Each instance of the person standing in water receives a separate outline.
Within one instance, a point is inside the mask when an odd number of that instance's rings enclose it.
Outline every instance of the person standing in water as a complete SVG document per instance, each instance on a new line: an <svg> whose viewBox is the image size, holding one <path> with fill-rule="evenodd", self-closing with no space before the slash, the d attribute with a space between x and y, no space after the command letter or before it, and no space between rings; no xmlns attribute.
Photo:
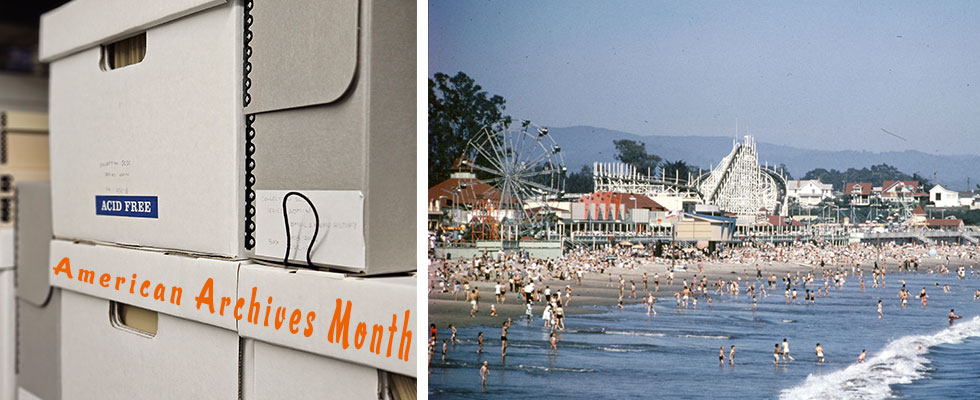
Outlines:
<svg viewBox="0 0 980 400"><path fill-rule="evenodd" d="M949 313L949 325L952 326L954 322L954 320L962 318L963 317L955 315L954 310L955 309L951 309Z"/></svg>
<svg viewBox="0 0 980 400"><path fill-rule="evenodd" d="M784 358L788 358L791 360L795 360L790 354L788 342L786 338L785 337L782 343L782 353L784 357Z"/></svg>
<svg viewBox="0 0 980 400"><path fill-rule="evenodd" d="M781 353L779 343L776 343L774 349L774 354L773 352L774 360L774 364L779 362Z"/></svg>
<svg viewBox="0 0 980 400"><path fill-rule="evenodd" d="M734 359L735 349L735 345L731 345L730 351L729 354L729 359L730 365L734 365Z"/></svg>
<svg viewBox="0 0 980 400"><path fill-rule="evenodd" d="M866 353L866 349L863 349L861 353L858 358L858 363L862 363L865 362Z"/></svg>
<svg viewBox="0 0 980 400"><path fill-rule="evenodd" d="M878 318L881 319L882 319L883 315L882 306L882 302L879 298L877 305Z"/></svg>
<svg viewBox="0 0 980 400"><path fill-rule="evenodd" d="M506 356L507 342L507 333L509 326L508 322L505 321L502 326L501 337L501 353L502 357Z"/></svg>
<svg viewBox="0 0 980 400"><path fill-rule="evenodd" d="M480 369L480 374L482 382L482 386L485 390L487 378L489 376L490 372L487 361L484 361L483 364Z"/></svg>
<svg viewBox="0 0 980 400"><path fill-rule="evenodd" d="M719 361L720 365L723 365L724 363L725 355L725 351L724 346L721 346L719 352Z"/></svg>
<svg viewBox="0 0 980 400"><path fill-rule="evenodd" d="M824 356L822 346L818 343L817 342L815 349L815 353L817 357L817 362L819 363L823 363L824 361Z"/></svg>
<svg viewBox="0 0 980 400"><path fill-rule="evenodd" d="M551 353L553 349L555 356L557 356L557 350L556 343L557 345L557 340L556 336L554 332L553 331L550 335L550 347L547 353L549 356Z"/></svg>
<svg viewBox="0 0 980 400"><path fill-rule="evenodd" d="M478 333L478 343L479 347L477 351L478 354L482 353L483 347L483 333L482 331Z"/></svg>

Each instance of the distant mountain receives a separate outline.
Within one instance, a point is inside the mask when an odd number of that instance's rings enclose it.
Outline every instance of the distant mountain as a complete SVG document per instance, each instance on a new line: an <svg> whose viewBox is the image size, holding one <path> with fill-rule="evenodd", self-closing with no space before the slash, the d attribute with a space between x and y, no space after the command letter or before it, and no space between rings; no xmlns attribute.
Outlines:
<svg viewBox="0 0 980 400"><path fill-rule="evenodd" d="M935 171L938 183L954 190L966 190L968 176L972 187L980 182L980 156L970 155L935 155L912 150L897 152L839 151L812 150L761 142L756 142L761 164L778 165L783 163L794 177L801 177L810 170L817 168L844 170L851 167L861 168L884 163L897 167L901 171L908 174L917 173L932 180ZM583 165L590 165L594 162L615 162L616 151L612 141L622 139L636 140L646 143L647 151L670 161L683 160L689 163L706 169L716 164L731 151L733 138L717 136L645 136L624 132L588 126L549 127L549 131L562 149L566 165L571 172L578 172Z"/></svg>

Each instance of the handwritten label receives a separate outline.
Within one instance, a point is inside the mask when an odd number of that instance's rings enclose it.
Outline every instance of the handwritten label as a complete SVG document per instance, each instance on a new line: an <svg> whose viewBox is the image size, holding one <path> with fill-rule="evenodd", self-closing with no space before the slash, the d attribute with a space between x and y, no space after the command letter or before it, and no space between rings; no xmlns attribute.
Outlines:
<svg viewBox="0 0 980 400"><path fill-rule="evenodd" d="M306 196L312 201L320 219L319 230L314 244L311 259L316 264L326 266L337 266L363 270L365 263L365 249L363 219L363 194L359 191L313 191L293 190ZM285 221L282 204L283 196L290 191L284 190L257 190L256 195L256 256L282 259L286 252ZM307 250L313 237L316 224L312 208L304 199L294 195L289 198L286 205L290 234L289 261L305 265Z"/></svg>

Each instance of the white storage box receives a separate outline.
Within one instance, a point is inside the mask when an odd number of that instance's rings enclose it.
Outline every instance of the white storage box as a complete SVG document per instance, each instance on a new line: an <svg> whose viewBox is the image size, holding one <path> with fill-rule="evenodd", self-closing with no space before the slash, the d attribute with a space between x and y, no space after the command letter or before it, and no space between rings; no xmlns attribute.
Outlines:
<svg viewBox="0 0 980 400"><path fill-rule="evenodd" d="M47 400L56 400L61 398L60 363L61 315L60 290L51 287L48 281L48 267L49 245L52 235L50 186L47 182L23 182L18 186L17 198L20 211L16 228L16 276L18 349L17 354L17 391Z"/></svg>
<svg viewBox="0 0 980 400"><path fill-rule="evenodd" d="M290 190L310 196L321 217L320 242L310 257L315 264L361 273L376 274L416 270L415 255L417 250L416 189L416 5L415 1L351 0L325 2L304 0L285 8L276 3L256 1L250 12L253 39L248 42L246 111L248 115L246 137L254 151L245 164L253 167L254 181L246 181L247 190L255 190L255 256L282 261L286 247L280 198ZM290 219L293 227L290 260L304 266L309 239L302 237L300 227L313 225L313 220ZM297 32L314 32L309 35L281 34L280 26L293 26ZM290 209L308 210L309 206L297 199ZM348 240L353 236L364 238L359 241Z"/></svg>
<svg viewBox="0 0 980 400"><path fill-rule="evenodd" d="M207 306L197 307L196 297L210 295L215 299L235 298L239 262L54 240L50 245L50 283L63 289L61 322L64 332L61 342L62 355L61 366L63 397L85 399L180 398L239 399L239 339L236 333L237 321L228 310L221 315L209 311Z"/></svg>
<svg viewBox="0 0 980 400"><path fill-rule="evenodd" d="M16 300L14 294L14 271L10 269L0 270L0 400L11 400L15 398L16 384Z"/></svg>
<svg viewBox="0 0 980 400"><path fill-rule="evenodd" d="M41 21L41 59L50 62L51 179L54 197L54 234L60 238L100 241L235 257L242 255L243 203L241 80L243 11L238 2L180 0L174 1L75 0L44 15ZM142 60L130 65L106 63L124 50L113 47L114 40L145 35ZM127 50L138 49L138 45L124 41Z"/></svg>
<svg viewBox="0 0 980 400"><path fill-rule="evenodd" d="M273 315L277 305L284 305L284 318L299 310L296 319L302 332L290 333L286 320L278 330L271 322L268 326L262 321L251 322L243 318L237 325L241 336L408 376L417 377L416 361L420 340L424 341L424 333L416 332L416 277L380 278L351 278L337 273L290 269L252 264L241 266L238 283L238 297L250 302L253 297L264 304L267 298L273 298ZM274 315L269 321L276 322ZM310 313L316 315L310 320Z"/></svg>
<svg viewBox="0 0 980 400"><path fill-rule="evenodd" d="M341 361L245 338L243 350L243 370L242 391L244 400L286 399L298 400L307 399L322 399L353 400L357 399L374 400L379 398L379 373L376 369L348 363Z"/></svg>
<svg viewBox="0 0 980 400"><path fill-rule="evenodd" d="M66 331L62 338L62 365L63 399L239 399L239 339L234 331L162 313L138 310L139 317L131 317L136 323L125 321L121 310L127 305L70 291L64 291L62 301L62 325Z"/></svg>
<svg viewBox="0 0 980 400"><path fill-rule="evenodd" d="M251 255L281 261L287 250L280 200L288 190L308 194L324 218L311 259L317 266L368 274L415 271L416 231L415 2L370 0L257 2L242 5L188 0L162 5L150 1L76 0L42 17L41 59L51 62L52 179L55 186L55 236L232 257ZM135 40L146 54L133 56L137 63L113 69L119 45ZM304 232L293 229L295 247L288 258L306 265ZM294 220L289 223L297 228L314 223ZM106 27L86 22L107 20ZM339 257L336 248L348 249Z"/></svg>

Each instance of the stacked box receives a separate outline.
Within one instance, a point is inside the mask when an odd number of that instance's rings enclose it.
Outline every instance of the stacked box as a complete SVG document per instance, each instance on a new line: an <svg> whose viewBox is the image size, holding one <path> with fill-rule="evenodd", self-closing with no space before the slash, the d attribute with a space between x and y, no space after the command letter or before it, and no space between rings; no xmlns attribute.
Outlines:
<svg viewBox="0 0 980 400"><path fill-rule="evenodd" d="M15 285L13 253L14 253L13 234L13 228L0 228L0 400L11 400L15 398L16 382L15 378L16 362L16 299L14 289Z"/></svg>
<svg viewBox="0 0 980 400"><path fill-rule="evenodd" d="M207 306L197 308L195 299L208 287L208 293L215 299L236 297L237 272L242 261L231 261L56 240L50 242L50 278L53 285L62 289L60 324L65 331L61 338L61 374L63 398L142 399L199 398L239 399L239 368L240 350L235 318L226 310L224 315L210 312Z"/></svg>
<svg viewBox="0 0 980 400"><path fill-rule="evenodd" d="M178 0L174 1L74 0L42 16L40 57L50 65L53 240L48 236L47 280L60 291L58 321L65 334L58 337L60 355L58 396L68 398L367 398L390 397L393 373L414 384L416 352L416 277L403 274L415 270L416 233L415 2L405 0L267 1ZM215 302L201 305L206 292Z"/></svg>
<svg viewBox="0 0 980 400"><path fill-rule="evenodd" d="M14 195L17 182L47 181L49 176L48 141L48 123L47 114L34 112L0 111L0 226L12 226L16 218L16 203Z"/></svg>
<svg viewBox="0 0 980 400"><path fill-rule="evenodd" d="M246 141L254 153L245 164L254 167L246 183L246 191L253 190L255 210L255 256L281 262L286 253L282 198L290 190L308 195L321 217L320 234L311 257L311 263L370 275L415 270L416 235L416 106L415 1L348 0L325 2L305 0L285 8L271 2L255 1L246 27L254 38L246 44ZM307 217L290 219L293 246L288 259L305 266L310 234L300 228L313 224L308 205L296 198L289 210ZM309 35L286 34L279 32L281 26L290 26ZM252 240L246 230L246 248Z"/></svg>
<svg viewBox="0 0 980 400"><path fill-rule="evenodd" d="M306 330L297 334L265 325L263 321L240 320L238 327L240 336L412 377L417 377L416 361L419 333L415 332L418 319L416 311L416 277L375 277L371 278L349 277L342 274L304 269L293 269L249 263L240 269L238 280L238 296L247 300L272 298L278 304L288 304L291 309L300 309L305 323L310 311L316 314L308 326L311 336L305 336Z"/></svg>
<svg viewBox="0 0 980 400"><path fill-rule="evenodd" d="M43 182L23 182L18 186L17 201L19 211L16 229L16 258L17 332L17 387L19 392L46 400L61 399L60 361L61 319L61 291L50 286L48 279L48 244L52 237L50 184Z"/></svg>
<svg viewBox="0 0 980 400"><path fill-rule="evenodd" d="M305 266L308 243L316 236L309 264L371 275L415 270L415 62L415 2L368 0L223 3L219 1L139 2L120 0L76 0L41 17L41 60L51 62L52 160L56 236L238 258L250 256L282 260L287 250L281 198L293 190L307 195L321 216L318 234L309 232L315 222L292 221L290 260ZM311 213L304 202L296 212Z"/></svg>

